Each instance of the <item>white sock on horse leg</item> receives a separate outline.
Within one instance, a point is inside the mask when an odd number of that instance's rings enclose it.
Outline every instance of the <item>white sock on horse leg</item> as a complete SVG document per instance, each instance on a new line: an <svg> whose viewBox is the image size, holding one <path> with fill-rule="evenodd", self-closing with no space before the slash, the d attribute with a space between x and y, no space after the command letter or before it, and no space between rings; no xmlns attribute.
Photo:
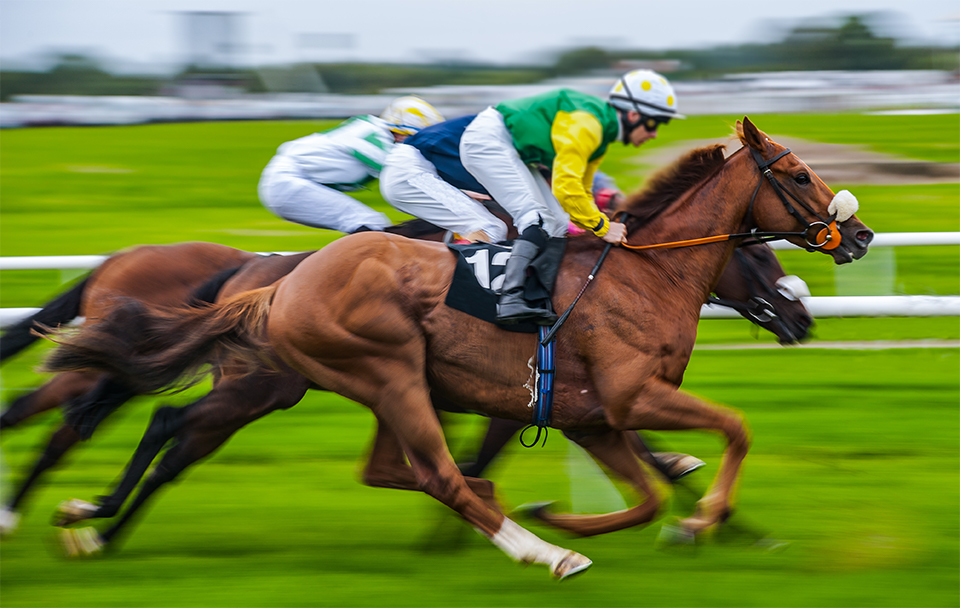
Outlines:
<svg viewBox="0 0 960 608"><path fill-rule="evenodd" d="M492 542L514 560L518 562L544 564L553 566L561 561L570 551L546 542L509 519L505 517L500 529L491 539Z"/></svg>

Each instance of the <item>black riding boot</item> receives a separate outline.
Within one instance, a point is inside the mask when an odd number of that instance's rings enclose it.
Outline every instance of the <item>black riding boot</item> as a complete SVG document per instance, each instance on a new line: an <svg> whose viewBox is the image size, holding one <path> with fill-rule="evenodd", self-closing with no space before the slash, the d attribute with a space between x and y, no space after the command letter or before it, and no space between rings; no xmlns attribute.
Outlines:
<svg viewBox="0 0 960 608"><path fill-rule="evenodd" d="M527 277L527 270L531 263L540 251L540 247L530 241L518 238L514 243L510 257L506 264L502 294L497 305L497 322L503 324L512 324L529 321L541 324L551 324L557 319L551 311L529 306L524 297L524 289Z"/></svg>

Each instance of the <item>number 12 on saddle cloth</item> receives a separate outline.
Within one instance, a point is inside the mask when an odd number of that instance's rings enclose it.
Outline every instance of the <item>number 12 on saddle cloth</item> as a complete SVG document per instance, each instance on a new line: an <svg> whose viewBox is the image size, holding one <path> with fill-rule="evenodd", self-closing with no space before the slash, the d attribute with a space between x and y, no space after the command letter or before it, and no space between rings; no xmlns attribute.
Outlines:
<svg viewBox="0 0 960 608"><path fill-rule="evenodd" d="M457 256L457 264L445 302L447 306L488 322L496 323L496 306L504 279L504 270L511 251L509 246L497 244L475 243L473 244L447 245ZM523 333L539 333L535 382L537 391L532 419L532 423L539 428L548 427L552 408L555 371L554 359L555 341L551 341L545 345L540 344L550 328L529 323L520 323L509 325L497 325L505 330ZM531 265L534 271L528 276L525 288L525 298L533 305L538 305L552 310L551 298L553 285L565 245L565 239L550 239L542 253ZM540 436L539 431L532 445L536 444Z"/></svg>

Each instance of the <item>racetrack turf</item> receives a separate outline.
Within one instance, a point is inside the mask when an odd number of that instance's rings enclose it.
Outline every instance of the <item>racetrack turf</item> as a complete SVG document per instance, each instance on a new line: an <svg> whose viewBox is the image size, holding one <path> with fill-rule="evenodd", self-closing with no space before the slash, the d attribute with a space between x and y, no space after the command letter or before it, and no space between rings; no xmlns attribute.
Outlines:
<svg viewBox="0 0 960 608"><path fill-rule="evenodd" d="M545 539L582 552L596 562L591 571L565 584L551 582L544 568L521 568L423 494L362 487L356 475L373 423L368 411L335 395L312 393L298 406L255 423L161 494L116 553L97 560L65 561L58 552L48 518L59 501L72 497L92 499L115 481L158 403L184 404L203 393L203 386L177 396L138 399L118 412L30 501L20 532L0 544L0 602L5 606L848 606L956 606L960 601L960 423L960 353L955 349L848 351L781 349L773 351L695 351L683 388L742 411L754 439L739 491L739 509L725 529L693 551L658 551L653 546L660 524L590 539L570 539L534 523L529 527ZM139 127L5 131L0 146L0 247L2 255L86 254L106 252L138 243L210 240L252 250L295 250L319 247L337 235L287 224L256 204L256 178L277 144L320 127L316 122L158 125ZM525 449L514 443L491 473L507 506L552 498L582 509L618 508L623 500L556 431L543 448ZM960 127L954 117L809 116L753 117L763 130L840 143L859 143L921 158L956 161ZM863 220L879 231L958 230L958 186L857 186ZM851 267L871 274L867 288L910 294L959 294L960 258L956 247L916 247L874 252ZM957 319L824 319L818 325L817 340L960 338ZM4 497L60 417L53 411L2 437ZM53 270L0 273L0 306L37 306L59 291L70 274ZM821 256L781 251L784 266L806 279L816 296L865 288ZM689 482L703 488L716 468L721 446L717 437L691 432L652 436L659 445L698 454L708 462ZM725 135L731 117L698 117L665 127L657 143ZM45 347L36 347L2 368L4 402L39 379L32 371ZM699 343L755 341L745 320L702 322ZM483 426L477 417L450 416L448 433L454 454L469 454ZM693 509L689 493L680 490L663 515L686 515ZM626 150L615 149L608 168L626 180ZM360 197L401 220L371 190ZM909 130L925 133L922 146L899 136ZM749 547L759 533L777 541Z"/></svg>

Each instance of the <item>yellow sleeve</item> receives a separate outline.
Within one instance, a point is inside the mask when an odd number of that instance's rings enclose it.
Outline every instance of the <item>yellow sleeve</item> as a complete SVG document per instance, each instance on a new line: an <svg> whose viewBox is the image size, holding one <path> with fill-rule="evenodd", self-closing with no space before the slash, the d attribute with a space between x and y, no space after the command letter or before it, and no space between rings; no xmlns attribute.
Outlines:
<svg viewBox="0 0 960 608"><path fill-rule="evenodd" d="M579 110L572 112L558 112L551 128L551 139L556 153L552 169L552 191L562 207L570 216L573 223L602 237L609 230L609 221L598 209L590 192L593 175L600 163L599 159L589 163L589 158L599 147L602 141L602 128L598 119L588 112Z"/></svg>
<svg viewBox="0 0 960 608"><path fill-rule="evenodd" d="M596 173L604 157L601 157L587 164L587 168L582 181L585 192L589 193L592 198L593 188L593 184Z"/></svg>

